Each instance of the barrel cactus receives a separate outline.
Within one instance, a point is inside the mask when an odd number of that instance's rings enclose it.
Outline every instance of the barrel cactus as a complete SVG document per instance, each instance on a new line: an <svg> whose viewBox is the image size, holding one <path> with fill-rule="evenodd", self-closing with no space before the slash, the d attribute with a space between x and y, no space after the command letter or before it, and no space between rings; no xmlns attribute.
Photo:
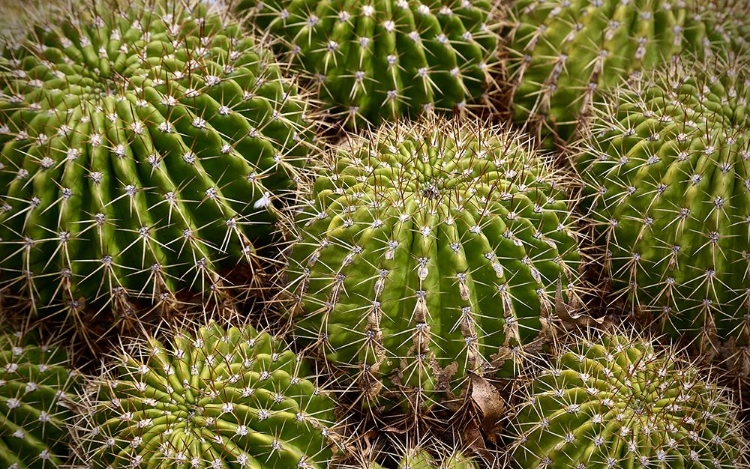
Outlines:
<svg viewBox="0 0 750 469"><path fill-rule="evenodd" d="M592 104L599 99L599 91L617 85L626 80L637 80L642 73L669 61L672 56L687 55L708 58L730 42L740 51L750 39L750 27L743 4L737 1L715 2L704 0L521 0L513 4L507 46L509 76L513 91L513 108L516 122L527 122L549 146L556 136L560 145L572 139L579 122L589 118Z"/></svg>
<svg viewBox="0 0 750 469"><path fill-rule="evenodd" d="M289 54L295 66L304 71L318 90L318 97L352 127L420 114L426 111L462 111L465 107L482 100L489 88L491 68L496 64L497 34L492 28L493 20L492 2L485 0L378 0L362 2L345 1L237 0L235 10L247 14L255 25L279 38L279 48Z"/></svg>
<svg viewBox="0 0 750 469"><path fill-rule="evenodd" d="M117 314L134 310L131 300L171 303L179 291L214 292L226 283L222 276L237 265L258 268L256 248L270 241L281 197L293 190L307 154L309 139L305 105L296 88L281 73L269 52L258 48L252 38L241 33L238 25L201 4L184 0L138 0L80 6L57 24L38 24L23 42L2 44L0 52L0 287L32 300L37 311L47 308L77 312L87 306L115 308Z"/></svg>
<svg viewBox="0 0 750 469"><path fill-rule="evenodd" d="M723 468L746 467L746 441L743 436L736 406L716 383L702 375L697 367L682 359L673 349L657 350L651 340L608 334L600 338L582 339L572 346L567 346L555 360L530 382L526 390L527 398L511 421L513 467L524 469L585 468L589 469L630 468Z"/></svg>
<svg viewBox="0 0 750 469"><path fill-rule="evenodd" d="M564 192L565 184L528 146L520 135L475 121L464 122L436 118L385 125L373 134L353 138L332 156L335 164L322 170L308 201L295 217L299 235L289 258L289 288L298 300L292 309L297 339L315 349L346 377L358 380L366 397L382 397L407 395L417 409L458 392L467 372L482 374L513 355L519 345L542 342L549 317L561 303L573 304L577 299L579 256L577 238Z"/></svg>
<svg viewBox="0 0 750 469"><path fill-rule="evenodd" d="M62 468L69 461L71 437L69 427L72 416L71 408L75 398L77 374L71 370L64 351L54 346L41 346L32 337L9 333L4 327L0 334L0 416L0 464L5 468L48 469Z"/></svg>
<svg viewBox="0 0 750 469"><path fill-rule="evenodd" d="M746 105L750 97L750 74L744 62L711 62L679 63L654 73L640 85L624 87L600 108L591 134L581 143L577 163L586 184L584 206L591 214L600 250L599 258L609 274L617 298L622 300L636 317L654 317L662 331L676 337L683 336L695 340L705 353L723 345L747 345L750 338L750 281L747 276L750 260L750 126Z"/></svg>
<svg viewBox="0 0 750 469"><path fill-rule="evenodd" d="M133 353L121 353L119 366L102 376L97 395L91 401L82 426L87 430L79 435L90 466L96 469L193 467L198 468L294 468L323 469L330 458L334 433L328 428L333 418L333 401L310 380L313 376L300 357L266 333L258 333L249 326L225 328L213 323L199 329L196 335L180 331L169 344L152 338L135 348Z"/></svg>

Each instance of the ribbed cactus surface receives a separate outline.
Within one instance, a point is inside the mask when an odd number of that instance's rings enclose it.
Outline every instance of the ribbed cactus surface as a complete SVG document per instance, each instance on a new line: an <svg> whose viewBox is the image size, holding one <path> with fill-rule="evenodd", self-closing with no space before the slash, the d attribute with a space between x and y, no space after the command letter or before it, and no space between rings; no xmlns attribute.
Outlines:
<svg viewBox="0 0 750 469"><path fill-rule="evenodd" d="M120 355L121 363L116 369L104 375L86 421L87 431L81 440L92 467L117 469L138 467L167 468L296 468L323 469L331 456L333 401L309 380L313 375L300 357L266 333L258 333L249 326L225 328L213 323L200 329L195 336L181 332L169 343L151 339L132 353Z"/></svg>
<svg viewBox="0 0 750 469"><path fill-rule="evenodd" d="M75 310L92 304L118 307L135 297L156 301L171 301L179 290L208 291L223 284L220 274L238 264L256 267L255 242L268 243L280 197L295 188L295 178L307 155L305 109L295 87L282 76L270 53L259 49L252 38L242 34L237 24L209 11L204 4L179 0L141 0L78 7L58 24L39 24L22 42L2 44L0 58L0 285L33 299L40 308L48 305Z"/></svg>
<svg viewBox="0 0 750 469"><path fill-rule="evenodd" d="M511 422L511 432L514 436L512 460L515 468L530 469L694 468L723 468L746 467L747 462L743 453L747 447L738 418L736 407L713 382L703 377L695 367L679 358L674 350L658 351L650 341L615 335L607 335L600 339L581 340L574 346L566 348L556 360L529 384L526 401Z"/></svg>
<svg viewBox="0 0 750 469"><path fill-rule="evenodd" d="M741 51L750 38L750 24L747 20L746 6L736 1L713 2L704 0L520 0L512 6L507 51L510 81L513 87L513 106L516 122L529 121L544 139L556 134L563 142L572 138L578 122L589 117L592 103L598 99L600 90L607 89L628 80L637 80L642 73L669 61L673 56L686 55L708 58L716 54L714 49L731 43Z"/></svg>
<svg viewBox="0 0 750 469"><path fill-rule="evenodd" d="M609 273L617 297L625 301L632 312L653 314L665 332L675 336L700 337L706 351L710 348L705 340L747 344L750 334L747 321L750 285L747 274L750 262L750 134L747 105L750 94L750 76L745 62L720 63L710 61L703 63L679 64L653 74L639 86L625 87L600 108L593 132L582 145L577 164L586 183L584 205L590 212L595 225L601 261Z"/></svg>
<svg viewBox="0 0 750 469"><path fill-rule="evenodd" d="M460 111L473 103L481 101L489 86L491 69L496 61L497 35L492 26L492 2L484 0L378 0L362 2L339 0L263 0L238 0L236 10L248 14L255 24L279 38L280 49L290 54L294 64L316 83L320 99L344 118L350 127L408 116L415 116L426 111Z"/></svg>
<svg viewBox="0 0 750 469"><path fill-rule="evenodd" d="M367 136L355 137L331 156L332 166L322 170L308 201L296 218L299 237L290 257L290 287L297 295L295 334L304 342L315 344L333 366L359 379L368 395L400 391L415 396L435 397L435 392L458 391L467 371L481 373L497 364L496 357L510 358L512 348L543 336L547 317L554 313L555 302L575 302L579 259L577 239L560 180L516 133L474 122L430 119L419 122L388 125Z"/></svg>
<svg viewBox="0 0 750 469"><path fill-rule="evenodd" d="M4 329L0 333L0 463L3 468L18 469L54 469L63 467L70 453L71 436L68 428L72 414L70 407L75 392L76 374L70 370L66 355L60 348L37 345L31 338L8 332Z"/></svg>

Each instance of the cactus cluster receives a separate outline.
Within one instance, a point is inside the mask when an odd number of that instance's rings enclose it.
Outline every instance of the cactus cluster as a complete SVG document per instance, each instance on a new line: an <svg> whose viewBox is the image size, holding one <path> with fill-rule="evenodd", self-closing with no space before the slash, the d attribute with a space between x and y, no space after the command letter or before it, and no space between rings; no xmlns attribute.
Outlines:
<svg viewBox="0 0 750 469"><path fill-rule="evenodd" d="M336 368L358 378L369 396L401 392L413 397L437 397L435 393L458 391L467 371L482 373L512 355L513 348L545 336L547 321L558 303L573 304L577 299L579 256L577 238L559 178L518 135L500 127L486 127L476 121L435 118L413 123L399 123L382 127L377 133L352 138L334 155L335 163L322 171L307 202L296 216L299 237L290 256L289 278L298 302L294 308L296 337L313 346Z"/></svg>
<svg viewBox="0 0 750 469"><path fill-rule="evenodd" d="M0 416L0 464L3 468L18 469L50 469L61 468L67 461L71 437L67 425L72 415L71 409L78 375L70 369L65 352L53 346L39 346L25 336L9 332L3 324L0 333Z"/></svg>
<svg viewBox="0 0 750 469"><path fill-rule="evenodd" d="M674 337L683 336L698 338L705 352L718 343L749 344L750 333L747 320L750 307L750 282L747 274L750 264L750 126L746 106L750 97L750 78L746 61L677 63L651 75L640 84L622 88L609 105L601 106L588 140L582 142L577 164L586 184L584 205L590 212L600 250L599 257L610 277L616 295L625 301L633 313L653 315L664 332Z"/></svg>
<svg viewBox="0 0 750 469"><path fill-rule="evenodd" d="M104 374L84 426L90 431L81 437L90 466L96 469L120 469L137 467L250 468L294 468L323 469L331 456L334 434L329 428L333 420L333 401L310 380L313 376L302 358L266 333L259 333L249 326L224 328L212 322L194 335L181 331L168 344L153 338L137 347L134 353L122 353L118 368Z"/></svg>
<svg viewBox="0 0 750 469"><path fill-rule="evenodd" d="M675 351L657 352L650 341L618 335L606 335L601 338L583 339L567 349L527 387L527 399L511 422L514 466L524 469L675 468L725 468L744 467L742 456L746 443L742 435L736 407L713 382L703 377L695 366L681 359Z"/></svg>
<svg viewBox="0 0 750 469"><path fill-rule="evenodd" d="M208 292L228 283L221 276L238 264L258 268L256 246L270 241L279 198L293 190L308 152L309 125L305 123L306 105L289 79L284 77L269 52L257 47L253 38L242 33L238 24L190 0L139 0L81 5L59 24L39 24L20 42L7 41L0 49L0 288L32 299L37 311L46 307L77 312L88 306L130 313L133 299L170 305L181 290Z"/></svg>
<svg viewBox="0 0 750 469"><path fill-rule="evenodd" d="M461 111L468 106L483 99L492 79L490 72L496 62L498 38L492 26L493 3L486 0L378 0L358 2L346 1L238 0L236 11L247 12L255 25L279 38L280 48L289 54L295 66L304 71L318 90L318 97L344 119L349 127L414 116L427 111Z"/></svg>
<svg viewBox="0 0 750 469"><path fill-rule="evenodd" d="M545 140L554 135L564 142L572 139L579 122L590 117L591 107L600 97L600 91L638 78L643 72L668 62L672 57L682 55L710 58L730 43L738 50L744 50L750 37L750 23L746 19L746 8L742 2L730 1L715 2L703 0L521 0L513 4L507 40L508 71L513 91L514 119L518 122L526 121Z"/></svg>

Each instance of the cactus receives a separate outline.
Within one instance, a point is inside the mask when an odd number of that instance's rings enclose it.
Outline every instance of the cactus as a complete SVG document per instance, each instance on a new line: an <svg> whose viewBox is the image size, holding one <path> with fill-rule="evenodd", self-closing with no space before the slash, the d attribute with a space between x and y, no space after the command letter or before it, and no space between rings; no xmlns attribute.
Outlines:
<svg viewBox="0 0 750 469"><path fill-rule="evenodd" d="M491 2L484 0L421 1L417 0L379 0L363 2L344 1L238 0L234 10L248 14L255 25L279 38L279 49L288 54L296 67L304 71L318 91L319 98L337 114L342 116L349 127L418 115L423 112L462 110L473 103L485 98L490 84L490 71L496 63L497 35L491 26L494 22Z"/></svg>
<svg viewBox="0 0 750 469"><path fill-rule="evenodd" d="M184 467L219 469L229 467L322 469L331 456L330 444L334 436L328 425L333 418L333 401L312 382L309 369L300 357L266 333L258 333L249 326L224 328L212 322L194 335L179 331L169 345L153 338L135 348L135 353L122 353L116 372L106 372L100 382L98 396L90 402L83 425L88 430L80 436L81 446L90 457L88 463L95 469L118 469L142 466L155 468Z"/></svg>
<svg viewBox="0 0 750 469"><path fill-rule="evenodd" d="M308 201L295 217L299 235L289 260L290 289L299 300L292 309L298 339L314 348L344 374L358 379L367 398L406 393L416 409L441 393L458 391L467 371L482 373L513 355L517 347L545 336L547 320L558 303L575 303L577 296L579 257L577 241L560 178L548 168L519 135L475 121L462 122L435 118L418 122L389 124L363 138L354 136L335 156L335 166L323 170Z"/></svg>
<svg viewBox="0 0 750 469"><path fill-rule="evenodd" d="M1 287L33 300L37 312L48 307L78 313L88 306L113 308L117 314L132 313L134 300L168 305L175 301L176 294L189 289L206 294L228 283L221 276L237 265L258 268L257 247L270 242L280 198L292 191L308 150L305 106L295 87L283 78L269 51L259 49L252 38L241 34L238 25L200 5L181 0L139 0L78 8L59 24L38 24L23 42L1 45L0 72L0 255Z"/></svg>
<svg viewBox="0 0 750 469"><path fill-rule="evenodd" d="M29 337L11 333L0 326L0 374L0 464L3 468L48 469L62 468L67 462L71 437L68 426L77 382L76 373L69 369L66 355L63 350L53 346L41 346Z"/></svg>
<svg viewBox="0 0 750 469"><path fill-rule="evenodd" d="M685 361L673 350L657 351L653 343L646 339L607 334L600 338L583 338L574 345L565 347L557 358L526 386L527 398L511 421L511 451L514 467L525 469L671 468L675 467L713 468L747 467L745 452L747 447L735 405L715 383L701 375L697 367Z"/></svg>
<svg viewBox="0 0 750 469"><path fill-rule="evenodd" d="M675 63L652 74L640 85L626 86L610 97L610 102L598 107L598 120L586 140L582 141L576 163L586 183L584 209L590 210L600 252L599 258L609 273L616 298L624 300L635 317L653 316L661 330L673 337L684 336L695 340L704 353L722 344L747 345L750 334L747 319L750 307L749 255L750 183L750 127L746 110L750 92L750 77L745 62L709 62Z"/></svg>
<svg viewBox="0 0 750 469"><path fill-rule="evenodd" d="M528 122L549 147L556 136L559 144L572 140L578 123L589 118L592 104L600 99L600 92L628 80L637 80L642 73L669 61L672 56L691 55L706 58L715 55L715 50L731 42L738 48L744 48L750 36L750 26L742 3L731 0L716 3L704 0L636 0L632 1L610 0L520 0L512 7L507 46L509 76L513 91L514 121Z"/></svg>

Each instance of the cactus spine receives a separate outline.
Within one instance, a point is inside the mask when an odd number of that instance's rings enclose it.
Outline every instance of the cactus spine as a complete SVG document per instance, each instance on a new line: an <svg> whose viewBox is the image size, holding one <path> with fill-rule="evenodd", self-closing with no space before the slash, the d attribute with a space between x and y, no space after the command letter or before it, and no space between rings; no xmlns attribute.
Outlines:
<svg viewBox="0 0 750 469"><path fill-rule="evenodd" d="M468 370L481 374L510 358L517 346L541 339L546 334L546 321L554 312L556 302L574 304L577 298L579 255L576 235L561 181L527 145L520 136L498 127L484 127L478 122L429 119L419 122L387 125L371 135L353 138L331 157L336 162L320 174L310 198L295 220L300 236L292 251L289 270L291 287L300 303L294 308L296 336L313 346L336 368L359 380L368 397L406 394L417 409L458 392Z"/></svg>

